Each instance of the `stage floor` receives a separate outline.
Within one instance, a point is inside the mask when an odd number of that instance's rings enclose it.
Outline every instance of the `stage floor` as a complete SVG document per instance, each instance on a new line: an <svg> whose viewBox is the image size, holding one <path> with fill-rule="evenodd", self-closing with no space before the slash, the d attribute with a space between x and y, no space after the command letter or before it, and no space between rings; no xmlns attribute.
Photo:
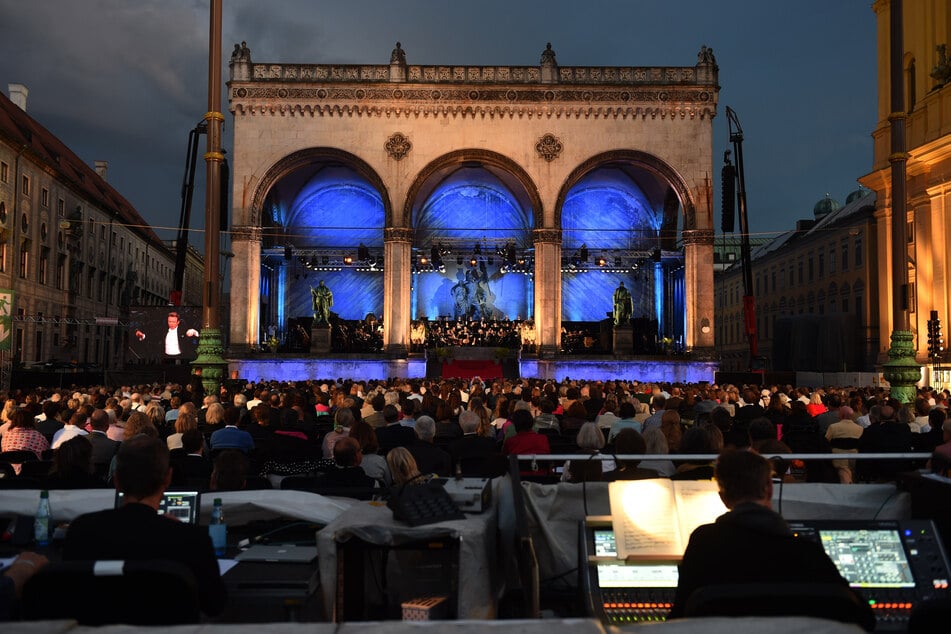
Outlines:
<svg viewBox="0 0 951 634"><path fill-rule="evenodd" d="M252 357L228 359L228 376L256 382L267 380L287 381L347 378L370 380L394 378L434 378L432 370L427 374L427 359L421 354L401 359L337 356L318 357L258 354ZM541 359L527 355L521 357L514 366L520 377L562 380L567 379L605 380L620 379L647 382L686 383L713 382L719 363L711 360L692 360L688 358L638 358L620 359L613 357L561 357Z"/></svg>

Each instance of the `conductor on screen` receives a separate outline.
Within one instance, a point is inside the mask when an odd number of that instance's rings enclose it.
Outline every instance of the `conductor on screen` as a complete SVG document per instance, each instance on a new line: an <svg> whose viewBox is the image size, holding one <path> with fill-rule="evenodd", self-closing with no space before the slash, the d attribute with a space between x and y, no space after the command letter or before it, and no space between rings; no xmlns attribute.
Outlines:
<svg viewBox="0 0 951 634"><path fill-rule="evenodd" d="M146 343L163 357L177 359L194 357L198 341L199 331L193 328L186 328L181 322L179 313L175 311L169 311L165 327L158 326L150 329L148 333L140 329L136 329L134 334L138 341Z"/></svg>

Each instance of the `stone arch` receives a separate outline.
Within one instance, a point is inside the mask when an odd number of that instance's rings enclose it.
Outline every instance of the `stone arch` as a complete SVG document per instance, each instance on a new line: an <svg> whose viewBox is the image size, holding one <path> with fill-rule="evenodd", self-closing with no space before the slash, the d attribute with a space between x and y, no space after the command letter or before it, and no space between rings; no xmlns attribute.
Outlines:
<svg viewBox="0 0 951 634"><path fill-rule="evenodd" d="M387 226L409 227L415 209L424 202L441 181L441 176L450 173L453 168L460 167L467 163L479 163L481 167L486 168L507 186L520 204L529 207L534 228L543 227L543 209L540 195L536 184L524 169L515 161L504 155L488 150L469 148L454 151L437 157L420 170L409 189L404 202L402 216L399 225L387 213Z"/></svg>
<svg viewBox="0 0 951 634"><path fill-rule="evenodd" d="M562 221L562 208L568 193L577 184L589 173L596 169L612 164L629 164L643 169L666 182L676 196L684 215L683 230L706 229L710 227L697 227L696 205L682 176L672 167L654 155L636 150L613 150L592 156L577 166L565 180L558 194L554 211L554 226L560 228Z"/></svg>
<svg viewBox="0 0 951 634"><path fill-rule="evenodd" d="M388 191L383 181L374 169L360 157L340 149L329 147L315 147L298 151L286 156L275 163L268 169L255 188L252 197L248 222L252 226L260 226L262 217L261 212L268 194L274 185L287 175L303 167L322 162L335 162L340 163L352 169L378 192L383 202L385 215L385 225L390 226L392 222L392 205Z"/></svg>

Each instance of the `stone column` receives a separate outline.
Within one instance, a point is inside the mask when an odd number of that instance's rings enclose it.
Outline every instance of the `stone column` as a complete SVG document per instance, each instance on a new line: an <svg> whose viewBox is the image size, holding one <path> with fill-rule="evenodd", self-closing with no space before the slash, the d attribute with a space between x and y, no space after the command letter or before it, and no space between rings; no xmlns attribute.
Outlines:
<svg viewBox="0 0 951 634"><path fill-rule="evenodd" d="M261 228L250 226L233 226L232 231L232 250L234 254L231 275L231 301L230 342L232 350L236 353L245 353L258 344L260 324L260 285L261 263Z"/></svg>
<svg viewBox="0 0 951 634"><path fill-rule="evenodd" d="M682 234L685 256L685 304L686 312L685 345L688 350L712 350L714 346L714 303L713 254L714 232L708 229L700 230L685 230Z"/></svg>
<svg viewBox="0 0 951 634"><path fill-rule="evenodd" d="M384 228L384 349L387 354L396 357L406 357L409 352L411 314L409 310L411 287L412 246L413 230L409 228L394 228Z"/></svg>
<svg viewBox="0 0 951 634"><path fill-rule="evenodd" d="M557 229L538 229L533 231L533 238L535 249L534 311L537 337L537 348L540 356L552 356L560 351L561 312L562 302L561 265L561 231Z"/></svg>

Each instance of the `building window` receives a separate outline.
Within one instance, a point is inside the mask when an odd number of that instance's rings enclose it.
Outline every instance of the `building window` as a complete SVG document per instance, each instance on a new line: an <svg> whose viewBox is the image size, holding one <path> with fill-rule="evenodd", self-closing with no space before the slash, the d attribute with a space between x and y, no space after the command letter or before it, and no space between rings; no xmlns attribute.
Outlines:
<svg viewBox="0 0 951 634"><path fill-rule="evenodd" d="M23 279L27 278L29 270L29 246L25 244L21 246L20 253L19 273L19 277Z"/></svg>
<svg viewBox="0 0 951 634"><path fill-rule="evenodd" d="M856 267L860 267L863 266L863 250L862 239L860 235L855 238L854 255L854 262Z"/></svg>
<svg viewBox="0 0 951 634"><path fill-rule="evenodd" d="M849 248L847 239L843 239L841 243L841 267L843 271L848 270L849 262Z"/></svg>
<svg viewBox="0 0 951 634"><path fill-rule="evenodd" d="M21 184L22 195L27 196L31 195L30 183L30 179L28 175L22 175Z"/></svg>
<svg viewBox="0 0 951 634"><path fill-rule="evenodd" d="M41 205L44 207L49 207L49 189L45 187L41 189Z"/></svg>
<svg viewBox="0 0 951 634"><path fill-rule="evenodd" d="M65 286L65 279L66 255L60 255L57 259L57 263L55 285L58 290L64 290Z"/></svg>
<svg viewBox="0 0 951 634"><path fill-rule="evenodd" d="M915 242L915 224L912 220L906 223L906 234L907 242L910 244Z"/></svg>
<svg viewBox="0 0 951 634"><path fill-rule="evenodd" d="M776 272L774 268L771 273L771 283L772 291L775 292L777 288L776 279Z"/></svg>
<svg viewBox="0 0 951 634"><path fill-rule="evenodd" d="M0 182L7 183L9 182L9 165L4 162L0 162Z"/></svg>
<svg viewBox="0 0 951 634"><path fill-rule="evenodd" d="M803 262L802 258L800 258L797 265L798 275L798 281L801 286L804 282L804 271Z"/></svg>
<svg viewBox="0 0 951 634"><path fill-rule="evenodd" d="M7 242L0 242L0 272L6 272L7 246Z"/></svg>
<svg viewBox="0 0 951 634"><path fill-rule="evenodd" d="M836 253L834 250L830 250L829 255L829 273L835 273L836 267Z"/></svg>
<svg viewBox="0 0 951 634"><path fill-rule="evenodd" d="M47 284L47 277L49 258L48 249L43 249L40 257L38 275L38 284Z"/></svg>
<svg viewBox="0 0 951 634"><path fill-rule="evenodd" d="M817 273L819 280L824 276L825 260L824 253L819 253L817 256Z"/></svg>
<svg viewBox="0 0 951 634"><path fill-rule="evenodd" d="M808 282L812 282L814 278L814 261L813 257L809 257L807 267L807 272Z"/></svg>
<svg viewBox="0 0 951 634"><path fill-rule="evenodd" d="M63 198L59 198L57 204L57 213L58 217L63 218L65 217L65 201Z"/></svg>

